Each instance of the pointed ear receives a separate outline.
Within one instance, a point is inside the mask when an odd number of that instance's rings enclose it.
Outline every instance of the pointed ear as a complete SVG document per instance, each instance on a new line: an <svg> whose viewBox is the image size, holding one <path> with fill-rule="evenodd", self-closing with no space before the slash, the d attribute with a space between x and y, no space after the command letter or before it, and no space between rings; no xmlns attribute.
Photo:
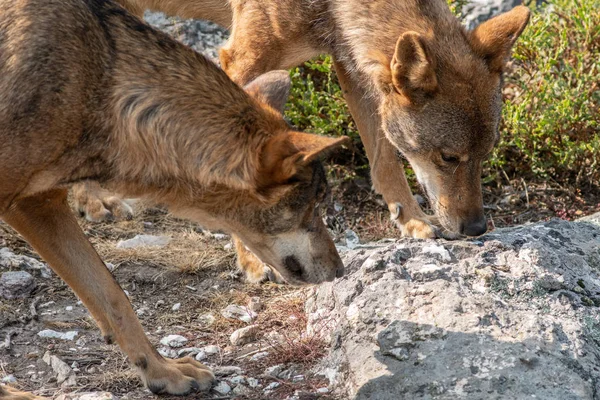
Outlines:
<svg viewBox="0 0 600 400"><path fill-rule="evenodd" d="M291 80L287 71L280 70L276 71L272 71L259 76L244 87L245 91L254 97L266 103L273 108L283 113L285 105L289 96L291 84Z"/></svg>
<svg viewBox="0 0 600 400"><path fill-rule="evenodd" d="M512 47L525 28L530 18L530 12L528 8L524 6L517 6L510 11L493 18L481 24L470 33L470 40L471 46L477 55L485 59L491 71L496 72L501 72L510 56Z"/></svg>
<svg viewBox="0 0 600 400"><path fill-rule="evenodd" d="M438 87L437 77L435 73L435 66L429 52L425 38L416 32L409 31L401 35L397 42L395 52L391 64L392 83L397 91L413 101L418 99L421 95L434 93Z"/></svg>
<svg viewBox="0 0 600 400"><path fill-rule="evenodd" d="M274 136L267 143L262 153L263 174L266 178L267 182L263 182L264 185L286 182L296 175L306 166L317 159L326 155L342 145L349 142L349 137L334 138L298 132L286 132L286 133Z"/></svg>

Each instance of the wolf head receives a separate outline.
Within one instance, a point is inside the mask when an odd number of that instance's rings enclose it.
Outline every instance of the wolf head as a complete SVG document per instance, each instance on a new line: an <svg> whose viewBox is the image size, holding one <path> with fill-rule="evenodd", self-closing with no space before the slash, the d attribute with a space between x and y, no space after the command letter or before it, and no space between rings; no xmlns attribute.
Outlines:
<svg viewBox="0 0 600 400"><path fill-rule="evenodd" d="M418 180L424 187L443 227L450 231L472 236L483 234L488 229L484 214L480 181L483 162L490 154L499 139L498 128L501 116L502 99L501 95L502 73L512 47L524 29L529 19L529 9L519 6L478 26L475 30L468 32L458 25L445 36L443 31L405 32L398 39L391 63L383 67L377 83L383 94L380 111L384 131L387 137L408 160L415 171Z"/></svg>

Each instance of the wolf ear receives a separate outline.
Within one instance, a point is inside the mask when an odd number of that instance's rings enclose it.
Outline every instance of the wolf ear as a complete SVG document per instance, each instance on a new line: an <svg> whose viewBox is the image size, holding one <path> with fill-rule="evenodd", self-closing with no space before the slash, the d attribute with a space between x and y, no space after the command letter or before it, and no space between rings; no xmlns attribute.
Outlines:
<svg viewBox="0 0 600 400"><path fill-rule="evenodd" d="M263 182L263 186L269 186L275 184L280 184L288 181L299 173L302 169L315 160L328 154L340 146L349 142L349 138L346 137L334 138L292 131L273 136L267 143L262 154L263 175L267 182Z"/></svg>
<svg viewBox="0 0 600 400"><path fill-rule="evenodd" d="M512 47L525 28L530 18L530 12L528 8L524 6L517 6L510 11L493 18L481 24L470 33L470 44L476 54L485 59L491 71L501 73L510 55Z"/></svg>
<svg viewBox="0 0 600 400"><path fill-rule="evenodd" d="M428 50L425 38L416 32L409 31L401 35L396 44L395 52L391 64L392 82L396 90L407 97L411 100L416 100L420 95L433 93L437 90L438 84L433 62Z"/></svg>
<svg viewBox="0 0 600 400"><path fill-rule="evenodd" d="M278 70L276 71L271 71L259 76L244 87L245 91L254 97L262 101L270 106L274 109L283 113L285 105L289 96L291 81L288 71Z"/></svg>

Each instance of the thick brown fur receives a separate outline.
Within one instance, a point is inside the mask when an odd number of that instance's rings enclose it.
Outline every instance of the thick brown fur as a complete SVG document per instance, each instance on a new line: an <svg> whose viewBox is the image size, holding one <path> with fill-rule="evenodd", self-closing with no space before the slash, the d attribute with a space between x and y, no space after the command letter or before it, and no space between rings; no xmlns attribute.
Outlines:
<svg viewBox="0 0 600 400"><path fill-rule="evenodd" d="M64 281L69 284L93 315L108 343L117 342L138 370L146 386L155 393L181 394L209 388L214 377L210 369L191 359L165 360L151 346L126 297L84 235L67 204L67 188L74 182L93 181L124 195L149 198L208 227L214 227L238 235L249 249L275 268L290 283L316 283L333 279L344 271L341 261L320 217L318 205L327 191L324 170L317 157L344 142L289 130L280 112L290 84L287 72L274 71L257 78L242 89L209 60L153 29L112 1L94 0L0 0L0 213L0 217L22 235ZM4 387L0 391L1 400L28 398Z"/></svg>
<svg viewBox="0 0 600 400"><path fill-rule="evenodd" d="M444 0L119 0L125 7L140 14L147 8L186 18L210 19L231 29L231 37L220 53L221 64L230 77L242 84L269 70L289 68L320 54L327 53L333 55L339 79L352 114L356 122L370 162L374 188L383 195L394 220L404 235L420 238L428 238L440 235L450 238L463 234L476 236L486 232L487 222L484 216L480 183L481 165L498 140L497 126L500 118L502 70L509 57L511 48L529 21L529 10L522 6L488 21L471 32L466 31L452 14ZM434 219L425 215L411 194L398 153L409 159L436 212ZM256 275L262 266L255 271L246 270L248 276Z"/></svg>

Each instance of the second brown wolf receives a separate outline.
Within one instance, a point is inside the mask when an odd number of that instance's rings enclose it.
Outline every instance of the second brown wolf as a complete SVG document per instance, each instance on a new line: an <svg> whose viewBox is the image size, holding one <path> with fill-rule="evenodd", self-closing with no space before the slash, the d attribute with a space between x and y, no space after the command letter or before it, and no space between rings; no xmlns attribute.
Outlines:
<svg viewBox="0 0 600 400"><path fill-rule="evenodd" d="M421 238L435 237L440 232L435 225L439 222L446 237L454 237L458 234L477 236L487 231L487 223L483 210L481 183L482 164L499 139L498 131L502 102L501 97L502 73L513 46L528 22L529 10L522 6L485 22L472 31L467 31L452 13L444 0L119 0L125 7L141 16L146 8L188 18L210 19L231 29L231 37L220 53L222 67L237 82L243 84L269 70L293 67L319 54L328 53L333 55L338 76L370 161L374 189L382 194L394 221L405 235ZM419 181L425 188L437 215L433 219L425 215L411 194L398 152L408 159ZM243 246L238 243L243 259L240 265L251 280L260 280L264 274L259 262L243 251ZM83 204L85 212L93 218L109 213L95 196L81 196L93 199L101 213ZM112 210L119 210L118 201Z"/></svg>
<svg viewBox="0 0 600 400"><path fill-rule="evenodd" d="M0 0L0 204L0 218L18 231L76 293L95 318L107 343L118 343L151 391L158 393L184 394L193 390L210 388L213 377L211 370L192 359L167 360L160 356L149 342L127 298L84 235L67 204L67 188L73 183L91 179L126 195L148 198L200 223L237 234L252 251L274 266L289 283L317 283L340 276L344 268L320 216L318 205L326 194L326 179L318 157L343 141L291 131L280 114L290 86L287 72L274 72L258 77L242 89L210 61L143 23L112 1L92 0ZM27 398L0 387L1 400Z"/></svg>

